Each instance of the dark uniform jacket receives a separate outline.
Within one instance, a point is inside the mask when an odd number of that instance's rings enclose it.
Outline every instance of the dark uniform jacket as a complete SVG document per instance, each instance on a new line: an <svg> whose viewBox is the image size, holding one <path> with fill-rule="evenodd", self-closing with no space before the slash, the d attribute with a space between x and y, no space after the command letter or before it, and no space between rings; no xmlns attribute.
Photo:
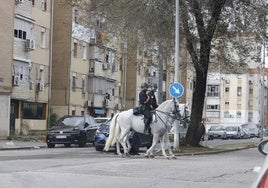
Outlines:
<svg viewBox="0 0 268 188"><path fill-rule="evenodd" d="M150 96L149 103L152 107L150 107L154 109L153 110L157 108L158 107L156 99L154 92L155 91L150 91L148 94L149 98Z"/></svg>
<svg viewBox="0 0 268 188"><path fill-rule="evenodd" d="M139 94L140 111L146 118L150 118L151 114L150 116L150 111L149 100L146 104L145 101L147 100L148 96L145 90L142 90Z"/></svg>

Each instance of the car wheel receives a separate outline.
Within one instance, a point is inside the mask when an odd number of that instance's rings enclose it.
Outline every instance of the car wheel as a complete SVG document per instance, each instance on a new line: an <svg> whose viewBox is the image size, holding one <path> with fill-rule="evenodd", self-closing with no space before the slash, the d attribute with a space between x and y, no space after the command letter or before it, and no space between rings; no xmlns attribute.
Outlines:
<svg viewBox="0 0 268 188"><path fill-rule="evenodd" d="M95 150L98 151L103 151L104 147L102 146L95 146Z"/></svg>
<svg viewBox="0 0 268 188"><path fill-rule="evenodd" d="M64 144L65 147L71 147L71 144Z"/></svg>
<svg viewBox="0 0 268 188"><path fill-rule="evenodd" d="M54 148L55 146L55 144L51 143L47 143L47 147L50 148Z"/></svg>
<svg viewBox="0 0 268 188"><path fill-rule="evenodd" d="M82 132L80 140L78 145L80 146L78 147L85 147L87 140L87 136L83 133Z"/></svg>

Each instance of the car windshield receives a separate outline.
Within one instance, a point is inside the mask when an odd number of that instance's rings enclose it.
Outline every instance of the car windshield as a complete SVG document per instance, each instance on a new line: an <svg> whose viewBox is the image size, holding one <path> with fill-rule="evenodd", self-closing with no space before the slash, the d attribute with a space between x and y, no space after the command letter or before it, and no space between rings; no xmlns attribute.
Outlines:
<svg viewBox="0 0 268 188"><path fill-rule="evenodd" d="M253 132L258 130L255 128L248 128L250 129L248 130Z"/></svg>
<svg viewBox="0 0 268 188"><path fill-rule="evenodd" d="M101 119L95 118L96 123L104 123L108 120L106 119Z"/></svg>
<svg viewBox="0 0 268 188"><path fill-rule="evenodd" d="M64 118L62 122L60 123L64 125L78 126L83 125L84 121L84 117L68 117Z"/></svg>
<svg viewBox="0 0 268 188"><path fill-rule="evenodd" d="M213 128L212 126L210 130L213 131L218 131L223 130L223 127L221 126L213 126Z"/></svg>
<svg viewBox="0 0 268 188"><path fill-rule="evenodd" d="M101 128L105 129L109 128L111 122L111 118L110 120L107 120L107 122L101 124L100 127Z"/></svg>
<svg viewBox="0 0 268 188"><path fill-rule="evenodd" d="M226 127L226 131L237 131L238 127Z"/></svg>

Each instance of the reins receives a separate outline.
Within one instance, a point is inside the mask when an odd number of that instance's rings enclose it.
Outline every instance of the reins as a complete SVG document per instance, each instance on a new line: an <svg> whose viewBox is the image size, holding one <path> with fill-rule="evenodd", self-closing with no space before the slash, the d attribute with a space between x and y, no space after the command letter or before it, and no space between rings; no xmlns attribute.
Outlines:
<svg viewBox="0 0 268 188"><path fill-rule="evenodd" d="M172 119L176 120L177 118L175 114L175 113L179 113L179 110L177 110L176 102L174 99L174 106L175 112L171 112L170 114L170 112L166 112L159 110L155 109L154 111L156 115L166 127L167 129L167 123L171 123L171 121L165 122L157 112L159 112L167 116L172 118Z"/></svg>

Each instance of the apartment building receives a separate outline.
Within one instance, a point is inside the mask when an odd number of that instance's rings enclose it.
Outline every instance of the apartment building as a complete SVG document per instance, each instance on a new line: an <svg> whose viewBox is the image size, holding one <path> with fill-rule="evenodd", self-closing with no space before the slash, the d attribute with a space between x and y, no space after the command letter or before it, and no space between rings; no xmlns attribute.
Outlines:
<svg viewBox="0 0 268 188"><path fill-rule="evenodd" d="M14 24L14 15L15 1L2 1L0 4L0 10L1 14L0 21L0 37L2 44L5 48L0 49L0 65L1 63L0 74L0 129L0 138L6 138L10 133L10 102L12 90L12 84L13 56Z"/></svg>
<svg viewBox="0 0 268 188"><path fill-rule="evenodd" d="M50 42L51 4L51 0L43 0L39 1L29 0L15 0L14 19L14 45L12 71L12 82L13 86L12 89L10 107L11 122L10 126L11 132L18 134L20 133L27 134L31 131L46 131L47 127L48 103L49 86L50 82L49 78L50 74Z"/></svg>
<svg viewBox="0 0 268 188"><path fill-rule="evenodd" d="M97 18L92 18L93 24L91 28L87 27L83 19L86 13L76 7L72 7L67 5L65 0L54 1L54 27L53 44L54 48L53 53L53 64L52 75L51 106L52 112L59 116L68 115L80 115L89 114L93 116L111 116L121 109L121 95L120 60L122 54L119 47L117 55L114 48L109 47L109 44L105 42L103 37L105 33L100 29L100 20Z"/></svg>
<svg viewBox="0 0 268 188"><path fill-rule="evenodd" d="M234 48L225 49L233 45L228 44L224 44L224 50L219 48L218 55L214 60L216 60L214 69L212 68L208 74L207 81L207 91L204 109L204 116L206 119L207 130L211 126L220 124L225 126L232 125L239 125L246 124L249 126L267 126L267 119L267 71L264 65L265 60L261 57L265 57L263 53L265 48L258 39L256 34L248 33L239 34L238 40L240 40L242 44L247 43L248 47L244 47L250 49L242 61ZM223 58L221 57L221 53L230 50L233 52L228 56L234 58L230 60L236 61L240 63L244 61L247 65L234 67L229 73L222 65Z"/></svg>
<svg viewBox="0 0 268 188"><path fill-rule="evenodd" d="M1 120L0 137L6 138L8 136L14 134L29 134L29 132L41 132L47 130L48 101L49 91L50 49L50 23L51 13L50 9L51 1L47 0L33 1L35 0L16 0L12 1L5 1L1 2L1 39L6 47L0 50L1 55L0 96L0 116Z"/></svg>

